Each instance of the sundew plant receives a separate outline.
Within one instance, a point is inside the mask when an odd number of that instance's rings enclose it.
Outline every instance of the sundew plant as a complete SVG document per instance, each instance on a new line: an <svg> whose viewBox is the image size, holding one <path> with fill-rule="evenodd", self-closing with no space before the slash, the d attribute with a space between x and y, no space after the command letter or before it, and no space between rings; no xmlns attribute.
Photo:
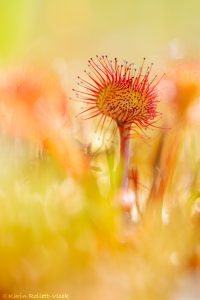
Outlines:
<svg viewBox="0 0 200 300"><path fill-rule="evenodd" d="M90 59L88 62L89 72L85 71L85 72L90 81L85 80L78 76L79 81L78 86L83 90L73 90L76 94L78 103L79 102L83 103L89 107L77 114L85 120L90 119L95 117L99 117L99 121L97 126L102 132L107 119L111 119L108 125L108 128L113 120L115 122L119 132L120 144L120 158L122 173L122 186L127 187L128 183L128 176L130 167L129 162L129 140L133 135L133 131L137 132L136 129L138 129L142 132L150 126L155 127L156 118L161 114L157 111L158 93L158 89L157 87L161 79L157 80L157 74L151 79L149 79L153 63L144 70L145 58L141 67L140 67L138 71L134 64L129 64L126 60L124 64L119 64L117 58L110 60L107 55L100 56L102 57L96 56L96 60ZM127 192L125 187L123 193Z"/></svg>
<svg viewBox="0 0 200 300"><path fill-rule="evenodd" d="M188 3L168 3L153 1L86 1L34 1L2 0L0 4L0 16L2 23L0 30L0 256L0 299L20 299L157 300L164 299L169 300L200 299L200 147L199 129L200 123L200 45L196 34L199 29L199 3L193 0Z"/></svg>

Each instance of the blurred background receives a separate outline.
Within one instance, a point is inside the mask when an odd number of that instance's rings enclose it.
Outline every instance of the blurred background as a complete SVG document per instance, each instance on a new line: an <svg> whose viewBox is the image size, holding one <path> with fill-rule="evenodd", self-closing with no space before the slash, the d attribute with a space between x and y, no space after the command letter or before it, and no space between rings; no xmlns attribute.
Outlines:
<svg viewBox="0 0 200 300"><path fill-rule="evenodd" d="M141 57L145 56L149 59L157 59L164 56L182 56L186 50L191 56L197 56L199 49L199 41L198 37L200 33L199 12L199 0L185 1L166 1L162 0L158 2L157 0L147 1L143 0L139 1L89 0L76 1L60 0L56 2L52 0L14 0L12 1L0 0L0 16L1 20L0 37L1 48L0 49L0 64L7 64L25 61L39 60L50 64L56 60L64 60L70 69L74 70L79 63L96 54L106 54L140 62Z"/></svg>

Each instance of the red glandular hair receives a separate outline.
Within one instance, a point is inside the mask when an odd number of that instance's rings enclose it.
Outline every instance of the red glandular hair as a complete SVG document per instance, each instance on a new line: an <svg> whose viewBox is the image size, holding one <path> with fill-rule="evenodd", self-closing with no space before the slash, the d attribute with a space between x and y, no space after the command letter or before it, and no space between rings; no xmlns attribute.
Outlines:
<svg viewBox="0 0 200 300"><path fill-rule="evenodd" d="M117 58L111 60L106 56L96 56L96 59L89 58L88 63L89 71L84 70L88 78L87 80L78 76L80 90L73 90L76 92L77 100L87 105L87 107L78 115L81 115L83 119L89 119L95 117L100 116L99 124L101 123L102 128L107 118L110 118L116 122L118 126L123 126L130 127L134 124L141 129L153 126L160 114L157 110L158 96L158 84L162 78L157 80L157 75L150 79L150 75L153 64L147 66L145 72L144 69L145 58L141 66L137 71L134 64L129 64L126 60L123 64L119 64Z"/></svg>

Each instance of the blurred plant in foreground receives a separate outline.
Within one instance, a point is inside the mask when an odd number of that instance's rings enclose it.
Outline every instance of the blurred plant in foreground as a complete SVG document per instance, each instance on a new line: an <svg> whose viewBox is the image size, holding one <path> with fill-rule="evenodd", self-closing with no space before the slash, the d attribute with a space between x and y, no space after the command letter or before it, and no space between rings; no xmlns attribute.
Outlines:
<svg viewBox="0 0 200 300"><path fill-rule="evenodd" d="M47 150L53 153L64 167L66 165L66 170L70 170L73 174L80 175L84 166L86 167L83 157L77 148L71 136L70 121L70 116L67 99L58 77L54 71L35 67L30 65L24 66L14 68L7 71L1 72L0 83L0 124L2 132L10 135L15 138L27 140L37 145L41 151ZM75 155L71 155L72 149Z"/></svg>
<svg viewBox="0 0 200 300"><path fill-rule="evenodd" d="M194 148L196 143L192 139L191 134L194 130L192 116L194 110L197 105L193 105L198 101L200 94L200 66L198 62L183 61L173 62L169 68L167 74L167 78L163 83L163 90L166 92L162 94L167 104L166 113L163 117L164 126L171 127L168 134L164 131L161 135L154 163L154 177L149 200L151 203L157 201L165 201L168 207L179 204L174 194L180 189L183 195L181 201L188 201L183 199L189 197L188 192L191 189L192 191L192 186L197 184L196 180L192 179L193 175L197 179L199 170L194 166L192 166L190 160L193 155L192 151L196 151L195 148L191 150L186 157L183 158L183 151L187 144L192 143ZM185 193L183 191L183 187L186 183L191 185L190 189L187 186ZM180 173L176 180L177 172L182 172L183 168L185 171L182 177ZM190 182L184 183L187 177ZM183 166L179 166L182 160ZM191 171L191 168L196 170ZM196 185L195 189L198 189Z"/></svg>

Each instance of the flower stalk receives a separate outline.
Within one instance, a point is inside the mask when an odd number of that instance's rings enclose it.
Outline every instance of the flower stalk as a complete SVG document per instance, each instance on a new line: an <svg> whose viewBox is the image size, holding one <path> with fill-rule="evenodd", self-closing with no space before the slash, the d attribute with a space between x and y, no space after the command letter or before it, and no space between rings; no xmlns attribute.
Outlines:
<svg viewBox="0 0 200 300"><path fill-rule="evenodd" d="M120 125L118 125L119 130L120 144L120 164L119 162L120 170L120 184L122 191L122 192L127 190L128 186L128 177L129 169L130 153L129 136L130 130L130 126Z"/></svg>

